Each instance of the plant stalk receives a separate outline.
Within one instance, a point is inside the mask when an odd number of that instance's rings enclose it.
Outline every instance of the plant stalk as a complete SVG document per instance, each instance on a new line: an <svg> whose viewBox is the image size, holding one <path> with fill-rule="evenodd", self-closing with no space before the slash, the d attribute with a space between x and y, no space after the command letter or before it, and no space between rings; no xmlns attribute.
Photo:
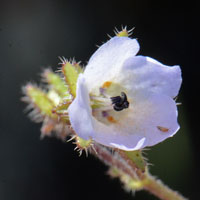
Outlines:
<svg viewBox="0 0 200 200"><path fill-rule="evenodd" d="M159 199L164 200L188 200L188 199L184 197L180 194L178 192L174 191L167 186L163 184L160 180L158 180L154 177L151 175L147 173L146 177L147 181L145 185L144 186L144 190L145 190L158 197Z"/></svg>

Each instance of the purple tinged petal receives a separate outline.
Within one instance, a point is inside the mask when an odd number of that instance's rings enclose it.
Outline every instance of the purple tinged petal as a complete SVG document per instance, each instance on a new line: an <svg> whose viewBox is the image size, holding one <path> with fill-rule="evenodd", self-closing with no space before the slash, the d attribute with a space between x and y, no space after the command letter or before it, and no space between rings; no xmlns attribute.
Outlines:
<svg viewBox="0 0 200 200"><path fill-rule="evenodd" d="M115 37L103 45L94 53L89 62L83 75L79 76L77 84L77 96L68 109L70 121L73 128L77 134L84 139L92 139L104 145L130 151L135 150L154 145L172 136L178 131L179 127L177 120L177 109L176 104L173 98L178 95L182 80L180 67L176 66L170 67L162 64L152 58L141 56L135 56L140 47L135 39ZM89 95L102 93L101 88L102 84L107 81L112 81L117 83L125 88L127 93L129 104L129 108L121 112L127 112L125 116L117 120L111 120L109 125L97 120L92 114ZM102 117L107 118L107 114L106 110L101 113Z"/></svg>
<svg viewBox="0 0 200 200"><path fill-rule="evenodd" d="M132 39L127 37L118 37L116 36L111 39L107 42L101 46L99 48L92 56L89 61L87 66L84 72L84 77L86 77L86 82L89 91L93 90L97 90L104 82L115 77L115 74L119 71L121 67L123 62L130 57L136 55L139 50L139 45L136 39Z"/></svg>

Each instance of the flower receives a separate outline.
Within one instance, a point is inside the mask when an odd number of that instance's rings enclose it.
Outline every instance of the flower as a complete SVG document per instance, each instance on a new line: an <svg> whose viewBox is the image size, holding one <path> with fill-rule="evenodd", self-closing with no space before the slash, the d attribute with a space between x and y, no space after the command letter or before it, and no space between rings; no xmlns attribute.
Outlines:
<svg viewBox="0 0 200 200"><path fill-rule="evenodd" d="M172 136L178 131L179 127L177 120L177 107L174 99L178 94L182 82L180 66L168 66L164 65L152 58L143 56L135 56L139 50L139 45L136 39L132 39L128 37L121 37L115 36L101 46L92 56L89 61L83 74L79 75L77 83L76 97L68 109L69 117L72 127L78 136L86 140L91 139L103 145L129 151L141 149L147 146L152 146Z"/></svg>

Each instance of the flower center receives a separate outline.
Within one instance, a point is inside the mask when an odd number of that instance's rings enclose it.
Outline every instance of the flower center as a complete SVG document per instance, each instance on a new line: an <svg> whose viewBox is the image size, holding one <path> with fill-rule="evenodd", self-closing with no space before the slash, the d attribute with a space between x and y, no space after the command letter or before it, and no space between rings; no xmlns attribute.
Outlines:
<svg viewBox="0 0 200 200"><path fill-rule="evenodd" d="M119 123L124 120L122 120L127 114L129 112L124 112L123 110L128 108L129 106L129 102L126 93L124 92L125 88L121 87L121 85L114 83L110 81L106 81L99 89L99 94L95 95L91 94L91 101L92 113L95 118L99 121L105 124L110 125L114 123L120 124ZM121 94L122 95L118 95L116 94Z"/></svg>

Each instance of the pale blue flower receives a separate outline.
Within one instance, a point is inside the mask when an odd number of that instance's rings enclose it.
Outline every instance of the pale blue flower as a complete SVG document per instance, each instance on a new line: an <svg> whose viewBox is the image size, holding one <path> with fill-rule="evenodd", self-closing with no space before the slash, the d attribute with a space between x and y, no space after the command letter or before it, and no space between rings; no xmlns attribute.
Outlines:
<svg viewBox="0 0 200 200"><path fill-rule="evenodd" d="M178 94L182 82L181 75L181 71L179 66L166 66L151 58L143 56L135 56L139 50L139 45L136 39L132 39L128 37L119 37L115 36L99 48L92 56L89 61L83 74L80 74L77 83L77 91L76 97L70 106L68 110L71 125L78 136L86 140L91 139L104 145L129 151L132 150L137 150L145 147L154 145L172 136L178 131L179 127L177 120L177 107L174 99ZM125 94L127 98L126 101L121 92ZM110 98L115 97L116 102Z"/></svg>

